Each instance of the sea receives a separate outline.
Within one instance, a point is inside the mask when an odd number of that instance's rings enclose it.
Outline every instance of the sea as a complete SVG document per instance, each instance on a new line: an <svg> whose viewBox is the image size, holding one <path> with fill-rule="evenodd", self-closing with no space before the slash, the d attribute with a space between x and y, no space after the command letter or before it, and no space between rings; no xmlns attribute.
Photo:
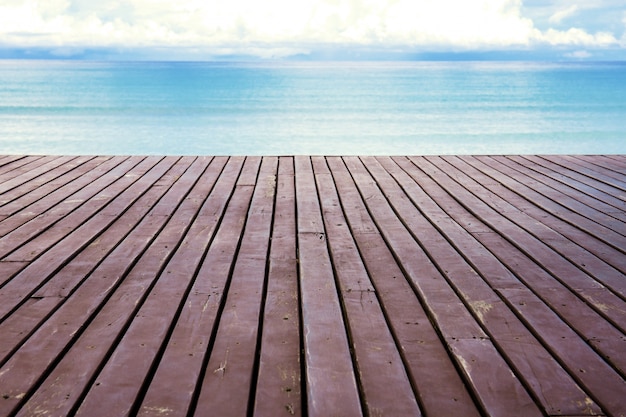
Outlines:
<svg viewBox="0 0 626 417"><path fill-rule="evenodd" d="M264 62L97 62L62 60L0 60L0 154L247 155L345 155L540 154L626 154L626 62Z"/></svg>

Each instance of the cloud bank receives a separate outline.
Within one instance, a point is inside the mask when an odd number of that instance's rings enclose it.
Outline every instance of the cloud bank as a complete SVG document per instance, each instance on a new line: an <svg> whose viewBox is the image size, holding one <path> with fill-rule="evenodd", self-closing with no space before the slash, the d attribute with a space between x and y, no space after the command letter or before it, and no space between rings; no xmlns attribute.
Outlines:
<svg viewBox="0 0 626 417"><path fill-rule="evenodd" d="M244 54L263 56L283 56L308 53L316 49L332 47L366 47L375 49L449 51L555 47L596 48L624 48L626 38L607 31L590 31L579 27L538 29L532 19L522 15L522 0L263 0L7 0L0 1L0 46L15 48L49 48L61 55L83 48L171 48L215 55ZM550 24L561 26L580 11L576 4L563 8L555 8L549 19Z"/></svg>

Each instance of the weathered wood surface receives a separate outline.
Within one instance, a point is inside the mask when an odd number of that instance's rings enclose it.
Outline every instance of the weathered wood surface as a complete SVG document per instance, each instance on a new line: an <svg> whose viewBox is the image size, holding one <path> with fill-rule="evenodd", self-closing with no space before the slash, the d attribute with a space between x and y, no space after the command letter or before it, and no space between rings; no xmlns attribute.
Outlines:
<svg viewBox="0 0 626 417"><path fill-rule="evenodd" d="M626 416L626 156L289 157L114 157L0 156L0 416L457 416Z"/></svg>

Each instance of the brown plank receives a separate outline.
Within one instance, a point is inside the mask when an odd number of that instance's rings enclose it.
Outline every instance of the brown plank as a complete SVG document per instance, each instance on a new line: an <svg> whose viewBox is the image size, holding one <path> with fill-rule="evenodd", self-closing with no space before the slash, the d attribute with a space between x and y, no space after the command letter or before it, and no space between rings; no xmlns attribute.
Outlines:
<svg viewBox="0 0 626 417"><path fill-rule="evenodd" d="M154 235L169 217L159 215L156 220L148 214L142 221L140 225L131 232L128 239L124 240L70 296L3 366L0 378L0 388L7 397L6 401L0 402L3 412L9 407L14 408L27 399L35 387L36 382L50 371L50 366L57 360L61 361L47 381L52 381L53 388L47 387L45 382L41 390L49 394L49 390L62 389L64 394L45 396L46 407L52 409L65 407L70 409L77 398L76 385L80 393L84 387L80 383L89 378L93 368L99 367L99 361L89 361L102 350L105 334L124 323L124 308L118 308L113 315L99 314L94 322L96 327L99 320L108 320L100 330L98 341L89 340L87 345L77 343L65 354L74 341L84 329L84 323L89 321L98 310L100 305L119 284L136 260L153 240ZM144 264L141 273L149 276L149 269L157 267L158 263L153 257L148 265ZM174 190L164 197L166 203L169 198L182 198L180 191ZM157 251L170 243L157 240L153 251ZM134 309L136 304L127 302L128 298L122 296L122 303L128 308ZM124 281L141 289L141 283ZM54 300L54 297L43 297L41 301ZM79 342L89 338L83 334ZM28 406L26 415L34 409ZM175 229L180 229L180 222Z"/></svg>
<svg viewBox="0 0 626 417"><path fill-rule="evenodd" d="M449 165L440 165L446 170L453 172L464 172L465 176L457 175L457 181L469 189L471 187L473 194L499 211L506 217L547 245L598 281L610 288L621 297L626 299L626 284L623 279L624 273L603 260L594 253L601 255L608 252L614 255L609 261L616 263L618 267L626 261L625 257L621 255L614 256L619 253L600 241L593 245L594 237L584 233L576 233L578 229L572 226L563 225L555 229L550 225L558 224L558 220L550 221L553 216L549 213L539 209L518 194L513 193L505 188L491 185L488 177L477 171L474 166L481 166L476 161L473 166L462 162L455 158L447 157L443 158ZM493 171L485 170L485 172L493 173ZM577 241L570 238L576 237ZM592 250L587 250L590 245Z"/></svg>
<svg viewBox="0 0 626 417"><path fill-rule="evenodd" d="M14 312L5 321L0 324L0 332L5 336L0 342L0 358L35 329L38 323L46 317L72 293L85 277L89 276L92 272L126 237L153 207L157 202L164 203L168 200L162 199L164 193L168 191L169 186L186 170L190 162L182 161L169 170L162 178L164 187L153 187L125 212L93 242L83 250L31 296L32 302L28 302ZM45 303L36 301L46 299Z"/></svg>
<svg viewBox="0 0 626 417"><path fill-rule="evenodd" d="M594 396L601 390L600 396L594 398L602 408L608 410L611 415L618 415L622 412L620 402L614 399L622 397L621 391L625 389L624 380L597 355L590 348L583 340L576 336L572 330L566 326L552 327L559 321L554 314L547 309L540 307L542 302L534 302L534 309L529 309L524 315L526 321L530 320L533 314L537 314L542 320L542 326L530 326L536 332L540 332L541 339L550 346L560 360L565 361L570 375L587 388L589 393ZM428 172L431 177L436 177L439 185L449 192L458 188L450 181L446 181L441 171L436 170L434 166L430 165L423 159L419 159L420 167L424 167L424 172ZM505 295L520 290L513 288L498 289L499 293ZM466 203L473 199L468 195L461 196L457 195L457 201ZM518 276L525 276L527 269L518 269ZM604 391L599 388L603 379L608 386ZM553 287L549 281L543 284L543 290ZM514 256L515 252L503 255L510 258ZM516 236L511 231L507 236ZM515 307L514 303L510 301L509 306ZM581 371L581 366L589 366ZM483 235L495 235L487 233ZM552 324L547 323L551 320ZM430 195L434 194L429 191Z"/></svg>
<svg viewBox="0 0 626 417"><path fill-rule="evenodd" d="M621 233L610 226L619 226L622 222L610 216L604 215L585 205L581 204L570 198L555 199L550 197L536 191L535 188L545 188L532 181L521 182L524 176L515 176L512 170L493 158L479 158L484 164L502 173L503 177L500 182L514 191L518 190L523 195L537 205L571 224L580 228L612 245L621 252L626 252L626 245L622 230L618 228ZM579 213L578 209L584 210ZM553 193L552 197L557 195ZM572 204L564 204L568 202Z"/></svg>
<svg viewBox="0 0 626 417"><path fill-rule="evenodd" d="M80 221L75 227L74 232L64 236L63 228L49 240L45 239L34 241L38 250L43 250L48 246L59 242L9 281L0 290L0 316L3 317L24 299L30 295L54 273L92 241L116 219L117 214L123 212L131 205L157 180L171 167L176 158L166 158L156 165L157 160L146 159L137 166L137 182L133 179L117 184L114 190L104 191L101 198L93 197L93 207L87 207L81 212L75 212ZM70 215L63 218L62 222L69 222L76 219ZM15 256L16 260L22 260L25 256ZM103 209L93 216L93 210ZM5 259L12 260L12 256ZM106 194L111 191L111 195ZM86 223L82 222L89 219Z"/></svg>
<svg viewBox="0 0 626 417"><path fill-rule="evenodd" d="M97 167L101 164L111 159L110 157L104 158L99 157L81 166L81 167L61 177L68 180L65 182L58 180L53 181L44 187L40 187L2 207L0 211L5 217L0 223L0 236L3 236L10 232L49 209L59 202L65 200L75 192L96 180L98 175L102 175L111 169L115 164L119 164L122 159L117 159L117 163L113 162L109 162L109 166ZM73 189L70 184L74 184Z"/></svg>
<svg viewBox="0 0 626 417"><path fill-rule="evenodd" d="M422 249L400 221L360 161L353 157L346 158L346 162L378 226L395 255L400 261L414 288L418 293L431 319L437 326L465 379L466 384L470 386L484 410L489 414L504 415L514 409L517 415L543 415L519 380L511 371L496 347Z"/></svg>
<svg viewBox="0 0 626 417"><path fill-rule="evenodd" d="M624 174L609 170L597 164L587 162L574 156L566 155L561 155L557 156L545 156L546 158L567 168L575 171L607 184L622 191L626 191L626 181L624 178Z"/></svg>
<svg viewBox="0 0 626 417"><path fill-rule="evenodd" d="M5 216L10 216L34 203L47 195L52 193L69 183L78 179L95 168L100 164L111 158L109 157L96 157L92 158L83 158L86 160L78 165L74 168L66 171L65 166L55 170L54 175L60 174L44 183L38 184L39 181L33 181L28 183L28 187L23 187L20 191L25 193L16 198L8 198L0 197L0 201L2 201L2 207L0 207L0 213ZM81 163L82 159L77 161Z"/></svg>
<svg viewBox="0 0 626 417"><path fill-rule="evenodd" d="M305 373L307 406L308 415L312 417L333 415L352 416L362 416L361 403L340 304L328 250L310 158L298 156L295 160L296 175L297 237L302 316L303 324Z"/></svg>
<svg viewBox="0 0 626 417"><path fill-rule="evenodd" d="M102 235L83 250L31 296L29 300L0 324L0 334L4 335L0 343L0 363L10 351L36 329L37 325L69 297L81 282L93 272L98 266L133 229L147 214L157 202L167 205L167 198L163 199L163 194L168 191L170 185L182 175L189 166L192 160L181 160L161 178L163 187L154 186L114 222Z"/></svg>
<svg viewBox="0 0 626 417"><path fill-rule="evenodd" d="M0 240L0 247L4 242L4 248L8 251L19 246L25 242L25 241L31 233L35 235L38 233L31 230L20 230L15 230L16 233L11 233ZM21 262L31 261L31 258L23 259L5 258L6 261ZM2 277L3 281L0 282L0 286L4 286L13 277L8 276ZM45 270L47 267L46 262L41 262L40 264ZM32 274L35 276L39 276L46 271L42 271ZM61 216L52 216L62 220L62 213ZM54 244L54 242L50 242L50 246ZM23 279L32 280L27 277ZM89 175L87 175L87 180L89 179ZM45 208L41 207L45 212ZM21 213L18 217L22 217ZM40 227L36 225L35 228ZM74 225L75 227L79 225Z"/></svg>
<svg viewBox="0 0 626 417"><path fill-rule="evenodd" d="M509 157L517 161L521 164L556 181L555 187L561 189L560 183L564 184L576 190L576 191L598 200L607 205L605 213L610 214L618 214L624 211L626 193L621 193L614 188L606 186L599 182L570 170L567 170L545 159L536 156L526 155L527 156L517 158ZM615 196L616 192L619 194L624 194L622 198Z"/></svg>
<svg viewBox="0 0 626 417"><path fill-rule="evenodd" d="M571 330L563 326L556 328L552 326L558 319L554 313L545 308L541 302L536 300L527 292L521 293L514 289L505 289L501 292L527 321L529 326L541 333L543 340L551 346L559 359L563 361L573 377L579 381L596 403L600 405L607 415L616 416L626 416L626 405L623 400L626 396L626 384L624 378L613 369ZM584 403L592 408L592 404L589 400Z"/></svg>
<svg viewBox="0 0 626 417"><path fill-rule="evenodd" d="M475 233L470 227L465 229L484 245L526 285L533 289L533 291L555 310L574 329L582 336L607 359L611 360L623 372L625 363L620 353L623 349L623 333L610 324L586 303L570 291L503 237L496 233L483 231ZM470 215L460 210L451 209L446 200L446 193L442 189L440 194L421 176L419 182L440 205L446 207L446 212L457 222L463 225L476 220ZM506 284L498 284L499 275L484 274L492 281L494 288L507 288Z"/></svg>
<svg viewBox="0 0 626 417"><path fill-rule="evenodd" d="M141 415L159 414L154 410L166 410L177 415L185 415L193 403L208 346L210 345L219 312L223 299L240 234L240 229L247 207L248 189L243 193L236 191L230 202L220 200L220 195L230 196L244 159L236 159L229 164L209 198L199 213L192 230L193 240L189 244L204 250L209 249L203 262L199 255L194 268L200 268L184 303L185 307L181 313L145 395L141 407L136 411ZM184 277L185 270L188 275L193 275L194 259L187 258L188 267L170 272ZM221 225L210 223L219 219L228 202L229 206ZM171 380L176 380L179 389L174 392L171 388ZM202 232L203 228L210 232L209 237ZM209 247L211 235L215 233L215 237Z"/></svg>
<svg viewBox="0 0 626 417"><path fill-rule="evenodd" d="M124 211L127 206L126 201L133 201L149 188L177 159L177 157L149 157L142 160L133 158L138 164L129 171L118 177L112 182L107 183L105 187L95 193L91 192L90 197L86 200L80 198L64 200L60 206L61 211L67 210L63 205L74 206L76 208L66 215L60 214L56 211L48 212L25 225L20 230L23 235L24 229L31 234L21 247L15 249L4 258L8 260L33 260L43 252L63 238L70 238L73 231L87 223L106 218L102 213L104 208L109 211L107 215L115 215ZM170 163L157 164L164 161ZM156 163L157 169L153 169Z"/></svg>
<svg viewBox="0 0 626 417"><path fill-rule="evenodd" d="M588 166L592 169L596 168L600 172L605 172L612 177L619 180L623 184L626 180L626 171L622 168L624 168L623 161L622 162L621 167L612 167L605 164L600 160L602 157L606 157L606 155L599 158L591 155L569 155L566 157L570 157L576 160L583 161L581 165Z"/></svg>
<svg viewBox="0 0 626 417"><path fill-rule="evenodd" d="M73 156L60 156L58 157L51 157L41 158L46 162L23 173L11 179L0 182L0 193L3 198L9 198L13 195L17 196L21 195L23 186L30 187L35 186L39 183L44 182L52 176L54 177L56 168L62 167L73 168L76 164L75 160L85 158L80 158Z"/></svg>
<svg viewBox="0 0 626 417"><path fill-rule="evenodd" d="M28 171L37 167L42 164L54 159L54 156L46 156L41 155L39 156L26 156L22 158L18 158L11 162L0 167L0 182L8 181Z"/></svg>
<svg viewBox="0 0 626 417"><path fill-rule="evenodd" d="M324 158L317 157L312 160L330 252L349 329L350 339L357 367L365 411L370 415L393 416L403 415L417 416L421 415L412 386L405 369L404 364L387 323L374 288L347 224L333 180Z"/></svg>
<svg viewBox="0 0 626 417"><path fill-rule="evenodd" d="M0 183L0 194L8 194L16 188L42 175L44 175L49 171L62 165L76 158L76 156L46 155L34 160L29 163L2 175L2 180Z"/></svg>
<svg viewBox="0 0 626 417"><path fill-rule="evenodd" d="M510 265L511 269L525 271L519 278L529 286L535 289L536 293L562 317L601 354L623 374L626 369L626 358L619 353L623 348L622 333L592 310L587 303L577 297L562 284L553 278L545 271L529 259L525 257L502 237L494 233L485 231L481 233L474 233L475 237L489 248L503 263ZM457 168L469 174L486 188L498 193L508 202L513 203L520 197L512 193L506 193L506 188L492 185L470 166L456 163ZM623 255L614 251L606 245L597 244L596 249L599 254L603 252L611 254L613 264L622 265L626 260ZM540 210L534 216L531 208L526 207L522 210L537 220L549 224L552 216ZM578 244L589 246L592 237L581 233L576 233L577 229L573 228L574 237L578 237ZM461 212L452 217L458 222L463 222L466 216ZM613 289L625 286L622 278ZM571 236L573 231L564 230L566 235ZM459 158L446 158L450 163ZM437 195L436 191L429 190L430 195ZM438 203L445 204L444 199L439 198ZM564 229L557 229L563 233Z"/></svg>
<svg viewBox="0 0 626 417"><path fill-rule="evenodd" d="M626 163L624 160L623 155L618 155L608 154L606 155L594 155L592 159L596 161L594 162L599 165L608 167L616 171L620 172L624 172L626 169ZM589 158L586 159L590 160Z"/></svg>
<svg viewBox="0 0 626 417"><path fill-rule="evenodd" d="M573 191L567 186L555 186L554 182L541 176L536 175L527 167L516 162L515 157L495 157L494 158L503 165L523 175L517 177L513 174L509 176L517 178L522 183L525 178L529 178L534 189L555 202L571 211L582 215L596 222L607 226L623 236L626 232L626 224L620 217L620 211L615 210L610 206L605 205L596 199L590 198L585 198L584 194L571 192Z"/></svg>
<svg viewBox="0 0 626 417"><path fill-rule="evenodd" d="M190 224L222 169L225 161L220 158L213 161L202 177L203 181L199 181L199 175L206 166L208 160L198 160L176 183L166 199L175 199L169 201L171 209L170 216L165 215L157 209L152 211L143 221L145 227L138 227L135 233L139 241L151 242L151 235L158 235L152 243L142 255L142 248L129 247L127 239L116 250L121 255L128 253L140 257L135 265L124 265L114 253L106 259L111 259L111 263L101 265L95 275L113 276L119 282L119 287L110 284L107 289L92 278L80 287L82 297L73 298L79 304L83 298L90 298L106 302L88 328L80 336L38 390L24 407L24 411L45 408L61 415L76 409L80 403L85 389L89 387L102 363L107 357L144 298L175 250ZM114 291L109 299L93 296L96 294ZM177 206L175 202L179 200L186 198ZM90 310L94 311L97 305L92 305ZM66 312L71 313L72 309L67 308ZM123 406L131 407L132 403ZM191 186L195 187L189 192Z"/></svg>
<svg viewBox="0 0 626 417"><path fill-rule="evenodd" d="M186 306L182 304L189 289L206 248L212 239L219 224L227 204L246 207L244 194L243 199L235 193L231 199L233 186L239 175L244 158L233 158L219 177L218 182L212 188L212 181L199 181L200 190L208 186L211 192L205 201L206 191L199 193L197 197L185 201L198 200L183 209L182 215L187 217L187 230L180 245L175 244L179 238L176 225L169 230L170 237L163 235L168 248L175 247L175 252L161 258L161 267L147 276L153 283L147 296L133 288L136 284L129 281L132 291L131 297L138 300L137 307L121 338L108 357L104 366L95 377L77 411L77 415L94 415L106 402L108 415L136 415L144 382L153 372L162 352L162 348L171 327L182 308ZM124 305L125 292L121 291L115 299L115 304L107 309L107 315L112 318L117 310ZM241 220L239 211L228 208L223 224L231 225ZM142 269L137 269L137 276L133 281L143 279ZM100 335L95 331L91 336L93 341ZM185 387L185 379L176 382ZM103 399L115 398L114 403ZM247 170L256 168L247 164ZM107 325L104 319L99 327ZM201 205L200 213L196 210ZM181 224L186 222L181 218Z"/></svg>
<svg viewBox="0 0 626 417"><path fill-rule="evenodd" d="M0 256L4 257L20 246L32 239L66 216L88 199L92 198L109 185L121 177L140 161L126 158L113 160L103 164L84 177L81 177L81 181L72 183L70 187L65 187L17 213L3 220L0 224L0 232L2 236L0 240Z"/></svg>
<svg viewBox="0 0 626 417"><path fill-rule="evenodd" d="M493 256L485 252L484 247L457 224L449 219L418 185L388 159L382 160L385 169L372 158L365 158L367 167L396 208L399 216L405 220L409 229L413 230L416 237L427 236L421 243L447 279L469 308L527 386L535 398L549 414L593 415L599 413L600 409L592 403L587 403L587 395L513 313L489 284L490 277L498 277L494 284L501 288L515 288L522 291L523 287L513 274L509 271ZM415 207L404 203L397 197L407 193L414 204L418 203L425 217L418 215ZM390 178L389 173L393 173L398 185ZM521 344L525 347L522 351L514 348ZM553 381L550 386L546 386L545 380ZM528 361L528 355L533 356L533 362ZM456 249L462 247L462 253Z"/></svg>
<svg viewBox="0 0 626 417"><path fill-rule="evenodd" d="M420 171L416 171L416 167L401 158L396 158L396 162L403 168L445 212L434 223L448 222L452 220L463 227L498 258L516 277L522 283L527 286L548 305L600 353L614 364L619 363L618 369L623 370L624 361L620 353L623 349L623 333L610 324L586 303L567 290L565 286L528 258L523 255L520 250L497 233L486 231L475 232L475 228L466 226L477 220L472 215L461 208L446 191L437 185ZM479 270L495 290L514 288L520 290L520 285L512 285L500 278L511 275L483 266ZM411 196L416 196L421 205L426 212L428 198L415 193ZM466 254L466 245L457 245ZM482 256L490 257L488 252ZM428 214L434 219L434 215Z"/></svg>
<svg viewBox="0 0 626 417"><path fill-rule="evenodd" d="M194 415L203 416L213 412L223 416L239 416L247 414L250 397L254 394L252 384L255 377L255 363L261 311L265 292L266 268L272 222L276 180L277 159L265 157L263 161L248 214L242 241L236 259L229 287L228 293L202 383L201 389Z"/></svg>
<svg viewBox="0 0 626 417"><path fill-rule="evenodd" d="M269 257L267 293L263 313L261 343L259 347L258 374L256 380L256 389L254 402L253 415L271 417L283 415L301 416L303 413L301 384L302 380L300 356L301 344L299 301L297 274L295 192L294 173L294 162L292 157L280 157L278 164L275 211Z"/></svg>
<svg viewBox="0 0 626 417"><path fill-rule="evenodd" d="M3 155L1 160L0 163L0 175L6 171L12 169L13 164L28 157L29 156L21 155Z"/></svg>
<svg viewBox="0 0 626 417"><path fill-rule="evenodd" d="M0 261L0 276L4 280L8 280L19 271L25 267L30 263L26 262L18 262L4 261Z"/></svg>
<svg viewBox="0 0 626 417"><path fill-rule="evenodd" d="M47 186L49 183L67 175L77 168L95 158L91 156L79 156L68 158L60 164L41 175L31 178L9 192L0 194L0 206L2 206L2 213L6 213L6 208L4 207L6 204L31 193L39 188L43 188L48 190L52 187Z"/></svg>
<svg viewBox="0 0 626 417"><path fill-rule="evenodd" d="M253 416L328 415L523 416L591 415L626 416L626 338L625 229L626 157L617 155L598 156L288 157L126 157L0 156L0 242L0 415L25 417L35 415L246 415Z"/></svg>
<svg viewBox="0 0 626 417"><path fill-rule="evenodd" d="M474 158L446 157L446 161L461 170L469 174L478 182L493 193L498 195L521 211L569 239L620 271L626 274L626 259L620 251L602 241L597 237L588 233L576 226L556 216L550 211L545 210L535 205L521 194L514 192L496 180L502 179L503 174Z"/></svg>
<svg viewBox="0 0 626 417"><path fill-rule="evenodd" d="M342 160L338 157L327 158L351 229L386 314L390 329L397 340L406 364L407 371L417 392L417 397L426 415L478 416L479 412L455 368L451 358L401 269L369 216L364 203Z"/></svg>
<svg viewBox="0 0 626 417"><path fill-rule="evenodd" d="M509 239L526 254L548 271L565 285L595 307L599 313L603 315L623 331L623 326L626 321L626 311L622 307L623 301L616 295L572 263L564 259L561 254L539 239L524 231L519 225L520 221L516 223L497 213L504 213L500 207L489 205L468 191L467 186L447 180L449 177L441 170L428 162L426 158L414 160L427 167L432 178L437 181L451 193L455 195L455 199L484 222ZM455 178L465 181L467 177L462 173L455 171ZM533 226L537 223L526 220L523 224L527 226ZM518 210L511 210L506 216L512 215ZM517 214L526 217L523 213Z"/></svg>

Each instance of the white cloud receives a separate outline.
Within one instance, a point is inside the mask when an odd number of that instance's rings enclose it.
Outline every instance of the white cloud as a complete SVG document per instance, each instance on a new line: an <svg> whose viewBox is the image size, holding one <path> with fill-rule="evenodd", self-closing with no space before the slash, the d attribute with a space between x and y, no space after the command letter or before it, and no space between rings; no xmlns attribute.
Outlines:
<svg viewBox="0 0 626 417"><path fill-rule="evenodd" d="M565 9L560 10L549 17L549 22L553 24L561 24L565 20L574 15L579 11L579 6L575 4Z"/></svg>
<svg viewBox="0 0 626 417"><path fill-rule="evenodd" d="M228 53L252 53L256 55L287 55L319 47L359 45L382 47L457 50L522 47L537 45L582 45L586 47L614 45L618 42L611 33L590 34L581 29L539 31L531 20L521 15L522 0L269 0L125 0L3 0L0 6L0 45L19 47L49 47L64 51L68 48L117 47L174 47L208 51L215 54ZM561 22L579 10L575 5L552 15L550 21Z"/></svg>
<svg viewBox="0 0 626 417"><path fill-rule="evenodd" d="M555 46L572 46L605 47L616 46L619 42L611 33L603 32L599 32L595 34L590 34L581 29L576 28L572 28L565 31L559 31L554 29L550 29L544 33L540 35L539 39L548 44Z"/></svg>

